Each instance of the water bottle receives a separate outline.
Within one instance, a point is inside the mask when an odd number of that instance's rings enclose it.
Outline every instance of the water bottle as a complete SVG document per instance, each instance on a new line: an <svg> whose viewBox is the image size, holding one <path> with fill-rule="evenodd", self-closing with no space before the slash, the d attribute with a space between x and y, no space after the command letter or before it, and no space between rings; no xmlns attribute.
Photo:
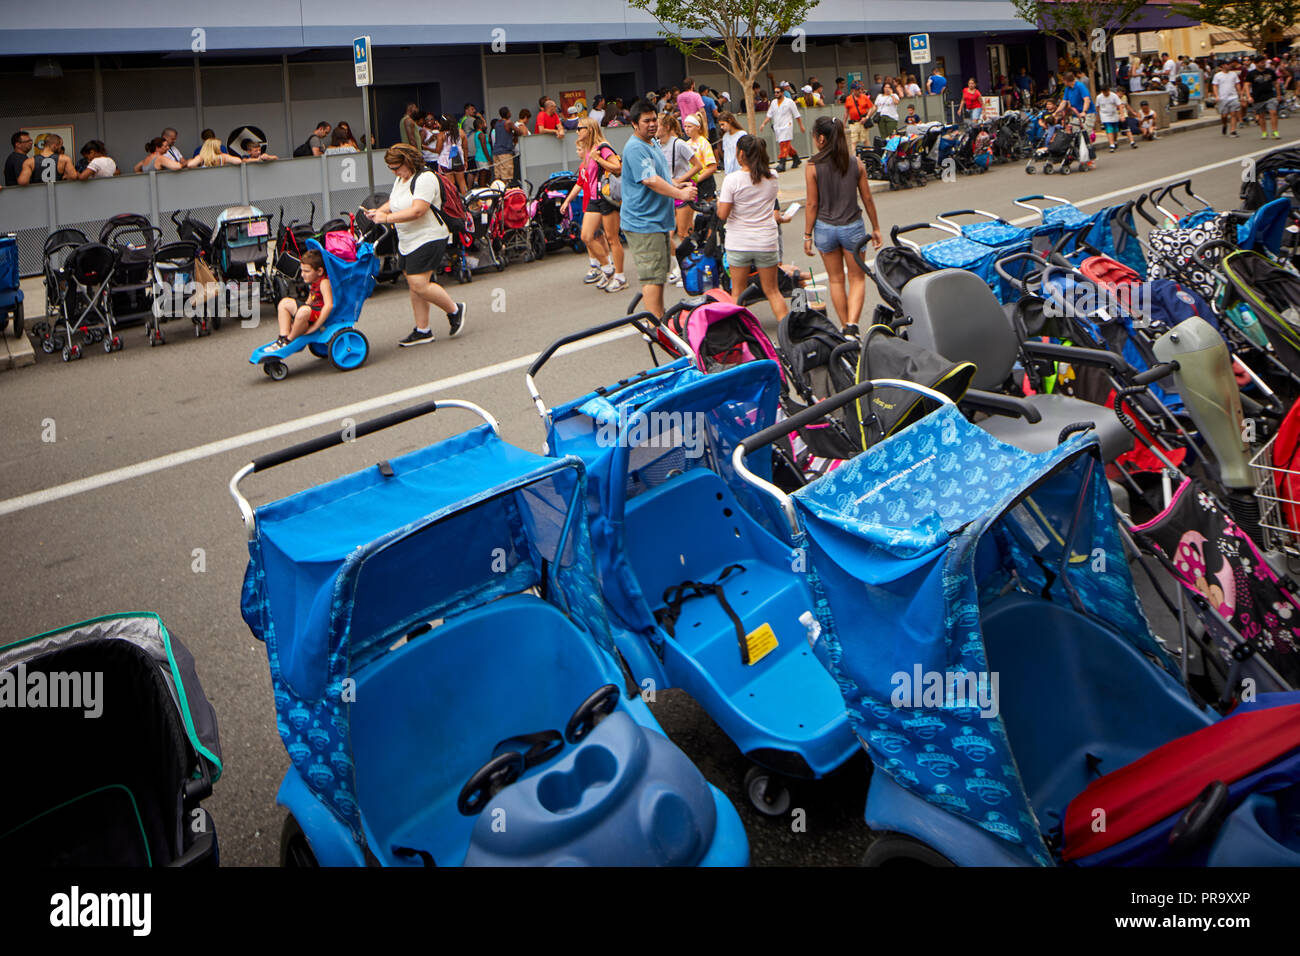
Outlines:
<svg viewBox="0 0 1300 956"><path fill-rule="evenodd" d="M821 628L811 611L806 610L799 616L798 620L806 629L806 638L811 648L815 646L816 641L820 638Z"/></svg>

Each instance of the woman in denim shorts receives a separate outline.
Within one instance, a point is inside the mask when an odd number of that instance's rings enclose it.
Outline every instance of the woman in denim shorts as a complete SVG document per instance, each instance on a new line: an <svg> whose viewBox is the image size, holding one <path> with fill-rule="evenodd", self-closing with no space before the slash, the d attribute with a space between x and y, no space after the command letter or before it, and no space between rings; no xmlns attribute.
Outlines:
<svg viewBox="0 0 1300 956"><path fill-rule="evenodd" d="M820 117L813 126L814 155L805 172L806 192L804 252L811 257L814 244L826 267L832 304L845 332L855 334L865 300L865 275L853 255L868 239L858 201L859 195L871 222L870 240L875 250L883 244L877 214L865 169L860 160L850 155L842 122L830 117Z"/></svg>
<svg viewBox="0 0 1300 956"><path fill-rule="evenodd" d="M777 209L778 181L770 169L765 140L746 134L736 142L736 158L740 168L726 175L719 193L716 211L719 218L727 223L725 246L733 296L738 295L749 284L751 272L757 272L762 289L777 319L783 319L788 311L788 305L778 286L777 273L779 265L779 213Z"/></svg>

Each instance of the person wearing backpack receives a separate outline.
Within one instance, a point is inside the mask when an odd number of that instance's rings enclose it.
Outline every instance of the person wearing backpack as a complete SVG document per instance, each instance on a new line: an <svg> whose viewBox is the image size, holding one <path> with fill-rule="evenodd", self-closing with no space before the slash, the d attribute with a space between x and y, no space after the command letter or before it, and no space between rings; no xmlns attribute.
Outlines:
<svg viewBox="0 0 1300 956"><path fill-rule="evenodd" d="M851 85L849 95L844 99L845 111L844 125L847 132L851 154L855 156L859 144L869 144L870 139L865 120L873 111L873 103L870 96L863 90L861 81L854 81Z"/></svg>
<svg viewBox="0 0 1300 956"><path fill-rule="evenodd" d="M322 121L317 124L313 133L306 142L294 149L292 157L323 156L328 145L327 140L331 131L331 126L328 122Z"/></svg>
<svg viewBox="0 0 1300 956"><path fill-rule="evenodd" d="M454 302L442 286L432 281L432 275L440 269L451 234L440 214L443 206L442 187L438 175L425 167L420 151L413 146L404 143L390 146L385 154L385 162L396 178L387 201L379 208L365 211L367 218L376 223L391 223L396 227L400 267L406 276L416 328L398 344L403 347L433 343L435 337L429 326L429 306L435 305L447 314L451 337L457 337L464 327L467 304Z"/></svg>

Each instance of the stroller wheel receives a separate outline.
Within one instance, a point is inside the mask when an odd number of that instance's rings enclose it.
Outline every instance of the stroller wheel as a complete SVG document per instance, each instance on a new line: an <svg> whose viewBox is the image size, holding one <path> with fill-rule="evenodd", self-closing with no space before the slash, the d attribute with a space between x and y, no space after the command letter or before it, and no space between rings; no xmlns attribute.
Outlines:
<svg viewBox="0 0 1300 956"><path fill-rule="evenodd" d="M196 320L194 323L194 333L196 338L200 338L206 331L206 323L202 320Z"/></svg>
<svg viewBox="0 0 1300 956"><path fill-rule="evenodd" d="M115 335L112 340L114 350L119 351L123 350L124 344L120 336Z"/></svg>
<svg viewBox="0 0 1300 956"><path fill-rule="evenodd" d="M933 848L907 835L893 832L885 832L877 836L864 855L862 865L866 867L900 866L917 867L952 867L953 863Z"/></svg>
<svg viewBox="0 0 1300 956"><path fill-rule="evenodd" d="M319 864L304 833L294 817L290 814L286 818L282 830L280 844L280 866L290 868L318 868Z"/></svg>
<svg viewBox="0 0 1300 956"><path fill-rule="evenodd" d="M264 372L274 381L282 381L288 376L288 368L285 363L279 360L269 360L264 365Z"/></svg>
<svg viewBox="0 0 1300 956"><path fill-rule="evenodd" d="M79 359L83 357L82 349L80 345L75 344L71 346L71 354L73 359Z"/></svg>
<svg viewBox="0 0 1300 956"><path fill-rule="evenodd" d="M48 354L52 354L55 350L56 346L52 338L48 337L42 339L41 346L43 351Z"/></svg>
<svg viewBox="0 0 1300 956"><path fill-rule="evenodd" d="M745 792L752 806L761 814L771 817L785 816L793 802L790 792L781 776L757 765L750 768L744 779Z"/></svg>
<svg viewBox="0 0 1300 956"><path fill-rule="evenodd" d="M1069 175L1072 171L1072 167L1068 165L1063 165L1059 171L1061 175Z"/></svg>
<svg viewBox="0 0 1300 956"><path fill-rule="evenodd" d="M103 343L103 347L106 354L110 354L115 351L114 338L106 338Z"/></svg>
<svg viewBox="0 0 1300 956"><path fill-rule="evenodd" d="M362 332L352 328L339 331L332 336L327 345L330 361L338 371L346 371L354 369L363 364L368 356L368 341Z"/></svg>
<svg viewBox="0 0 1300 956"><path fill-rule="evenodd" d="M1043 173L1046 175L1050 175L1054 173L1055 169L1051 163L1045 163L1043 169Z"/></svg>
<svg viewBox="0 0 1300 956"><path fill-rule="evenodd" d="M1026 164L1025 171L1028 174L1033 174L1037 171L1034 165L1031 161L1031 163Z"/></svg>
<svg viewBox="0 0 1300 956"><path fill-rule="evenodd" d="M62 359L65 363L70 361L72 357L70 347L65 346L62 351L61 355Z"/></svg>

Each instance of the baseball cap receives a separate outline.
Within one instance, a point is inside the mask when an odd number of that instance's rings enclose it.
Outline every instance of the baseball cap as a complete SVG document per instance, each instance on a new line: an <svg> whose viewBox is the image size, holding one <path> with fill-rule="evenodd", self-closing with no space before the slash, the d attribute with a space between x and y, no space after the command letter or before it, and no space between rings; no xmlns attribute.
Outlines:
<svg viewBox="0 0 1300 956"><path fill-rule="evenodd" d="M730 101L731 97L729 92L724 91L720 95L723 100Z"/></svg>
<svg viewBox="0 0 1300 956"><path fill-rule="evenodd" d="M862 82L855 79L850 86L850 89L855 90L859 90L863 88Z"/></svg>
<svg viewBox="0 0 1300 956"><path fill-rule="evenodd" d="M789 81L782 80L779 85L782 88L792 88Z"/></svg>
<svg viewBox="0 0 1300 956"><path fill-rule="evenodd" d="M805 93L811 93L812 89L811 85L806 84L801 87L801 91Z"/></svg>

